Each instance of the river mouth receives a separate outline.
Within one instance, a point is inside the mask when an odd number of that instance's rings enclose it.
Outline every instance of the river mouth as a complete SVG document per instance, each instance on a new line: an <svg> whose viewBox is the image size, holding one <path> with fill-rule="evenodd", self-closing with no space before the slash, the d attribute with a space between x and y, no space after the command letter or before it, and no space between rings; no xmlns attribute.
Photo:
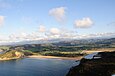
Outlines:
<svg viewBox="0 0 115 76"><path fill-rule="evenodd" d="M0 75L3 76L65 76L68 72L71 67L77 65L78 63L74 61L76 60L68 60L52 59L46 59L36 58L38 59L32 58L23 58L25 59L21 59L6 61L0 61Z"/></svg>

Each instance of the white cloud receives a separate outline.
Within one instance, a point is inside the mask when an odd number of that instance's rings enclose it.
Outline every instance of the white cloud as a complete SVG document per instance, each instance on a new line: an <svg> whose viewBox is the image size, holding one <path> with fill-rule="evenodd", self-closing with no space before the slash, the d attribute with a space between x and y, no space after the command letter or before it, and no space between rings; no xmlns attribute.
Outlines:
<svg viewBox="0 0 115 76"><path fill-rule="evenodd" d="M58 30L61 32L57 34L57 33L54 29L53 32L54 33L53 35L50 31L45 33L41 33L37 32L27 33L23 32L11 34L9 37L7 37L4 35L0 35L0 44L8 43L13 42L27 41L36 40L41 40L42 43L42 40L46 41L44 40L48 41L46 40L57 39L84 39L89 38L104 37L115 37L115 32L111 33L106 33L108 32L102 33L88 34L80 34L82 35L75 33L77 32L71 31L67 30L69 31L61 30L58 29ZM57 30L57 28L55 28L56 30Z"/></svg>
<svg viewBox="0 0 115 76"><path fill-rule="evenodd" d="M74 30L61 29L55 28L51 28L48 33L47 31L45 34L47 37L48 38L73 38L77 36L77 32L73 31Z"/></svg>
<svg viewBox="0 0 115 76"><path fill-rule="evenodd" d="M63 22L65 19L65 9L67 8L63 7L57 7L59 8L54 8L49 11L49 14L54 17L55 17L56 20L60 22Z"/></svg>
<svg viewBox="0 0 115 76"><path fill-rule="evenodd" d="M28 34L23 32L19 32L21 33L16 33L12 34L9 36L10 40L26 40L24 39L28 38Z"/></svg>
<svg viewBox="0 0 115 76"><path fill-rule="evenodd" d="M45 26L41 25L39 27L39 32L45 32L46 30Z"/></svg>
<svg viewBox="0 0 115 76"><path fill-rule="evenodd" d="M75 21L74 25L78 28L87 28L92 26L93 25L93 21L88 17L84 18L80 20L75 20Z"/></svg>
<svg viewBox="0 0 115 76"><path fill-rule="evenodd" d="M3 25L5 17L4 16L0 16L0 26Z"/></svg>
<svg viewBox="0 0 115 76"><path fill-rule="evenodd" d="M72 30L63 29L60 34L60 37L63 38L73 38L77 36L77 32L76 32Z"/></svg>
<svg viewBox="0 0 115 76"><path fill-rule="evenodd" d="M51 34L56 35L60 34L60 30L57 28L51 28L50 31Z"/></svg>
<svg viewBox="0 0 115 76"><path fill-rule="evenodd" d="M3 41L8 39L8 37L2 34L0 34L0 41Z"/></svg>
<svg viewBox="0 0 115 76"><path fill-rule="evenodd" d="M15 41L13 42L18 41L23 41L34 40L38 40L47 38L44 33L40 33L37 31L29 33L23 32L17 32L10 35L9 36L9 41Z"/></svg>

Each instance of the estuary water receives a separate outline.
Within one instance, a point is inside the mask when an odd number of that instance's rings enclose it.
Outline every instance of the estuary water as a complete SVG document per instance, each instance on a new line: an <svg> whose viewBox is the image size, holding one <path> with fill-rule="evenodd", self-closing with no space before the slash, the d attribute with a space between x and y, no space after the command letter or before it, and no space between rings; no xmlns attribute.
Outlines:
<svg viewBox="0 0 115 76"><path fill-rule="evenodd" d="M75 60L69 60L53 59L48 59L32 58L25 58L23 59L17 60L1 61L0 62L0 76L65 76L67 74L69 70L72 66L77 66L75 65L79 64L79 62L75 62Z"/></svg>

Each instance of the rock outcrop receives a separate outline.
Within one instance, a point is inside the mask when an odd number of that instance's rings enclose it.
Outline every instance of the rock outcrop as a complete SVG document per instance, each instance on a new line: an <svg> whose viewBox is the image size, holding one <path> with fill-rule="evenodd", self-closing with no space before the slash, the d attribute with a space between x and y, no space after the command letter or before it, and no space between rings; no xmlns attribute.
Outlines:
<svg viewBox="0 0 115 76"><path fill-rule="evenodd" d="M84 59L84 58L81 60L79 65L71 68L67 75L65 76L113 76L111 75L115 74L115 51L113 52L103 52L99 53L99 56L101 56L101 58L95 59Z"/></svg>

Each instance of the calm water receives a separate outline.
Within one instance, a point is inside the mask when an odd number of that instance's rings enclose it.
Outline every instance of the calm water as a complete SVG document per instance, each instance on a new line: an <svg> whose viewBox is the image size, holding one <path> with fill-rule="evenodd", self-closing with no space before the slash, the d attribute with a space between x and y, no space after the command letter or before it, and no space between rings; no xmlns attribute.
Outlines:
<svg viewBox="0 0 115 76"><path fill-rule="evenodd" d="M0 61L0 76L65 76L71 67L76 65L80 63L79 62L75 62L75 60L67 60L51 59L40 59L30 58L27 58L19 60L3 61Z"/></svg>

